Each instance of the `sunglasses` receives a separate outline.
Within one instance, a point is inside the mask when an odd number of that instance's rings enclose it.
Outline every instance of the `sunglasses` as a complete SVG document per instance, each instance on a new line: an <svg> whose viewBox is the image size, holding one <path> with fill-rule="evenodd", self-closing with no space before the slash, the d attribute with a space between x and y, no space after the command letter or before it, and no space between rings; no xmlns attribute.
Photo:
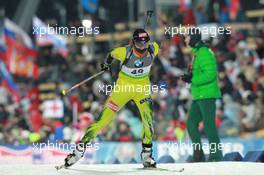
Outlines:
<svg viewBox="0 0 264 175"><path fill-rule="evenodd" d="M149 41L134 41L134 45L139 48L145 48L149 45Z"/></svg>

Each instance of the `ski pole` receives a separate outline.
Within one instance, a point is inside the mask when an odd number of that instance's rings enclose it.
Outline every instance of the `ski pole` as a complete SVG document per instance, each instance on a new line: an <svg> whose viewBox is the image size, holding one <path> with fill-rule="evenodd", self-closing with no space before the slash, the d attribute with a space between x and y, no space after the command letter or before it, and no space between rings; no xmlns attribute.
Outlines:
<svg viewBox="0 0 264 175"><path fill-rule="evenodd" d="M153 13L153 10L148 10L146 13L146 19L144 25L144 30L146 28L147 24Z"/></svg>
<svg viewBox="0 0 264 175"><path fill-rule="evenodd" d="M65 89L61 91L61 94L65 96L66 95L73 90L79 87L84 84L90 80L91 80L96 77L100 75L106 71L104 71L103 70L91 76L80 82L76 84L70 88L66 90Z"/></svg>

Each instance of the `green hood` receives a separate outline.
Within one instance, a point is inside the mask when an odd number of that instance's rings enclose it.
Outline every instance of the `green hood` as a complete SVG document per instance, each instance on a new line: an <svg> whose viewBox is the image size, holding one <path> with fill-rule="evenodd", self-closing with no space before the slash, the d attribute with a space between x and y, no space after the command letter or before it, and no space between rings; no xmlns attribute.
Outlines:
<svg viewBox="0 0 264 175"><path fill-rule="evenodd" d="M192 53L195 54L197 53L199 49L203 47L207 47L208 49L208 45L202 41L198 42L195 46L196 47L192 47L191 50Z"/></svg>

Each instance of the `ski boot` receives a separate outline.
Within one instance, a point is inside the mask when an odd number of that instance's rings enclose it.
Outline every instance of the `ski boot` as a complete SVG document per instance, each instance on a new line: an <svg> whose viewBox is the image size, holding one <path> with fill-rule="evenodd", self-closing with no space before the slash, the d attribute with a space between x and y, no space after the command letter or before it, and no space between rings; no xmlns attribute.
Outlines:
<svg viewBox="0 0 264 175"><path fill-rule="evenodd" d="M142 145L141 160L142 158L144 168L156 168L156 161L153 159L152 154L152 144L144 144Z"/></svg>
<svg viewBox="0 0 264 175"><path fill-rule="evenodd" d="M67 156L65 159L65 164L64 162L65 167L69 167L76 163L79 160L83 157L85 150L85 149L83 146L82 148L80 144L78 144L73 152L68 155Z"/></svg>
<svg viewBox="0 0 264 175"><path fill-rule="evenodd" d="M187 162L191 163L194 162L205 162L205 156L203 150L194 150L193 155L194 156L189 156L187 160Z"/></svg>

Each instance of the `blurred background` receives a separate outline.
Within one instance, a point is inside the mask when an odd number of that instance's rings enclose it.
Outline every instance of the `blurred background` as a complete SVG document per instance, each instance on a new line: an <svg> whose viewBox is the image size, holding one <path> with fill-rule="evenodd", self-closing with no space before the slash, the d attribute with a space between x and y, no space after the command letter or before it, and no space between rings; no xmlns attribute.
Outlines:
<svg viewBox="0 0 264 175"><path fill-rule="evenodd" d="M264 44L264 0L111 0L9 0L0 2L0 144L0 163L26 163L44 163L61 162L68 150L54 149L32 149L32 144L41 143L74 143L79 140L89 124L95 120L102 109L107 96L98 92L98 85L111 84L115 81L118 70L118 63L114 63L113 76L106 73L72 92L68 97L61 97L60 90L67 88L99 71L101 63L111 49L128 44L134 29L143 25L145 12L150 9L155 12L147 28L152 40L160 44L160 53L152 68L151 79L153 84L166 84L166 93L153 93L155 134L154 155L157 159L170 154L175 162L183 162L191 152L191 148L176 147L173 143L188 142L188 135L186 129L186 121L191 100L189 89L185 83L176 79L176 76L186 70L191 57L181 38L177 35L171 36L165 34L165 27L176 27L180 25L217 26L231 27L232 34L219 35L215 37L203 36L216 55L218 64L220 86L223 95L222 99L217 101L217 110L216 123L223 143L233 143L228 147L224 149L224 153L234 151L244 154L248 151L264 149ZM141 131L140 115L133 102L129 102L117 115L111 125L103 130L94 141L99 143L100 150L89 149L83 162L90 163L108 163L139 162ZM34 32L34 27L47 27L47 25L54 27L83 27L91 32L84 35L79 33L64 35L60 33L48 34L41 37ZM202 123L199 131L203 133Z"/></svg>

